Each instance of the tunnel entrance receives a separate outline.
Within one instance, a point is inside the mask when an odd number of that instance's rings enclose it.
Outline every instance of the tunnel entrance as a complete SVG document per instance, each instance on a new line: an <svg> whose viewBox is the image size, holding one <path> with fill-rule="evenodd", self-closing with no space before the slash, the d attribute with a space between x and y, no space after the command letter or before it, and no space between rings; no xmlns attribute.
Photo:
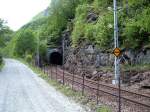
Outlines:
<svg viewBox="0 0 150 112"><path fill-rule="evenodd" d="M50 64L61 65L62 65L62 54L58 52L53 52L52 54L51 52L50 59Z"/></svg>

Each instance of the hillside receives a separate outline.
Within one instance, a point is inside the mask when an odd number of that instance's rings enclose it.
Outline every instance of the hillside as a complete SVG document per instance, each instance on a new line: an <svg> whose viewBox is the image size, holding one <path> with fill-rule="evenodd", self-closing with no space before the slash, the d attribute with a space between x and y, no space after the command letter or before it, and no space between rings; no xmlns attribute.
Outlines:
<svg viewBox="0 0 150 112"><path fill-rule="evenodd" d="M36 54L36 50L31 53L32 49L28 48L24 50L26 51L20 54L19 51L22 51L23 46L20 47L18 41L22 37L27 37L23 35L29 34L33 36L33 41L36 41L36 44L38 44L38 38L40 39L39 43L40 53L41 60L46 61L46 55L47 47L61 47L63 37L68 42L67 45L65 59L66 68L74 64L79 65L74 68L77 72L82 72L77 68L81 66L81 59L84 63L84 64L89 66L90 74L95 71L96 68L103 67L112 68L114 57L111 53L114 47L113 30L113 0L56 0L52 0L50 7L45 10L34 17L32 21L25 25L14 34L14 38L12 40L8 45L5 50L6 54L10 52L15 56L28 57L28 55L34 58ZM129 1L123 0L122 2L118 1L118 8L119 44L120 48L124 50L123 55L127 57L125 59L121 58L121 63L129 64L136 65L150 64L150 50L149 52L150 46L150 2L147 0L127 0ZM87 56L85 52L89 50L89 49L93 49L91 56ZM30 33L24 33L24 31L28 32ZM82 49L85 49L84 53ZM73 51L70 50L73 49Z"/></svg>
<svg viewBox="0 0 150 112"><path fill-rule="evenodd" d="M51 10L49 7L47 8L43 11L38 14L34 17L33 18L31 21L32 22L33 21L37 21L39 19L50 16Z"/></svg>

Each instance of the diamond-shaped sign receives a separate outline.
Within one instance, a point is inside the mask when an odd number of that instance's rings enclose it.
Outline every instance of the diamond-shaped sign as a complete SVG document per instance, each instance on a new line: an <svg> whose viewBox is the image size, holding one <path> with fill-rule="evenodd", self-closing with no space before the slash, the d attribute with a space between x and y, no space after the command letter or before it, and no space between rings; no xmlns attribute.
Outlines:
<svg viewBox="0 0 150 112"><path fill-rule="evenodd" d="M116 48L113 50L113 54L117 57L119 57L121 54L121 49L120 48Z"/></svg>

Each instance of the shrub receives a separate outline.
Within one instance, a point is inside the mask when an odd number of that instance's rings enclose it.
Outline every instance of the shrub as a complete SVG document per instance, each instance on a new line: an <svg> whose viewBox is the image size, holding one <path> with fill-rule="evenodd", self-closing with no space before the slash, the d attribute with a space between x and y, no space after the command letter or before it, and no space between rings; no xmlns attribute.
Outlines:
<svg viewBox="0 0 150 112"><path fill-rule="evenodd" d="M2 53L0 51L0 65L1 65L3 61L2 58Z"/></svg>
<svg viewBox="0 0 150 112"><path fill-rule="evenodd" d="M29 63L33 62L32 61L32 55L31 54L27 54L25 60Z"/></svg>

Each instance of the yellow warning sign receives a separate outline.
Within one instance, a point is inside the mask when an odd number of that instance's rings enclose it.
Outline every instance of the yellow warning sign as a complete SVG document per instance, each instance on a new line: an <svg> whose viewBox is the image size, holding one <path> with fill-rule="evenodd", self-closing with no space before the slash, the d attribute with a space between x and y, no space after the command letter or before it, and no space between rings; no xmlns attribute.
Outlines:
<svg viewBox="0 0 150 112"><path fill-rule="evenodd" d="M113 54L117 57L119 57L121 54L121 49L120 48L116 48L113 50Z"/></svg>

